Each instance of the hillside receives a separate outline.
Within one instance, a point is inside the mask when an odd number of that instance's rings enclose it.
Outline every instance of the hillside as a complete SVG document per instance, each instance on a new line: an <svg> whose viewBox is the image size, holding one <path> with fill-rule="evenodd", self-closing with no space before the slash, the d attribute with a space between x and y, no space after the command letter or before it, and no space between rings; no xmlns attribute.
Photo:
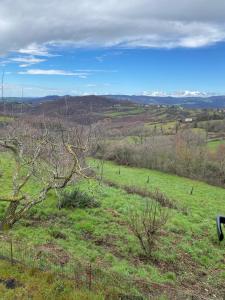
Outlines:
<svg viewBox="0 0 225 300"><path fill-rule="evenodd" d="M73 121L83 124L87 124L94 123L107 117L107 113L114 111L116 112L120 106L125 108L127 110L131 109L137 106L129 101L112 100L105 97L99 96L93 96L73 97L69 96L61 97L53 96L37 99L32 99L32 101L21 103L23 102L14 102L10 103L6 102L5 107L5 113L8 114L20 115L23 114L35 116L40 116L44 115L50 117L55 117L66 118ZM3 111L3 105L1 102L0 106L0 110Z"/></svg>
<svg viewBox="0 0 225 300"><path fill-rule="evenodd" d="M17 224L10 235L13 242L13 257L18 260L33 268L39 268L65 276L72 277L75 283L84 293L87 288L89 280L86 273L91 264L91 289L96 294L96 299L102 299L100 295L117 295L139 295L146 299L187 299L191 298L200 299L222 299L224 292L224 242L218 244L215 225L215 216L224 212L224 201L225 193L224 189L208 185L204 183L145 169L122 167L105 161L102 183L95 179L84 180L79 183L79 190L84 192L95 198L99 202L100 207L75 209L67 208L57 209L58 200L55 192L50 194L47 202L41 204L32 210L28 217ZM164 208L170 215L167 225L162 231L159 245L153 254L151 261L146 261L142 255L140 245L128 225L128 214L131 207L139 209L145 200L144 191L153 191L158 187L173 202L173 208ZM32 290L27 287L27 276L22 278L17 272L15 266L14 277L23 285L14 289L24 295L33 295ZM10 247L6 239L7 235L1 237L0 254L10 258ZM1 165L9 176L13 170L9 165L7 156L1 155ZM61 288L55 289L55 299L65 299L60 297L69 290L64 287L69 283L61 283ZM91 160L90 162L95 171L99 170L100 161ZM1 183L1 193L9 187L7 181L4 186ZM0 213L4 211L4 203L0 203ZM128 192L128 187L135 187L136 191ZM63 280L58 277L58 286ZM35 184L29 189L36 190ZM54 285L54 277L50 277L51 281ZM75 299L68 295L66 299ZM189 193L194 186L193 194ZM0 296L5 293L0 291ZM37 287L42 283L38 282Z"/></svg>
<svg viewBox="0 0 225 300"><path fill-rule="evenodd" d="M86 100L88 103L91 98L93 102L98 100L96 99L110 99L110 103L112 100L116 104L123 102L123 101L136 103L136 104L159 105L171 106L173 105L191 109L208 109L225 108L225 95L217 96L158 96L136 95L126 95L120 94L122 95L102 95L96 96L92 95L86 96L76 96L64 95L66 96L51 95L43 97L29 97L25 98L17 97L13 97L5 98L5 101L10 103L15 102L21 102L33 104L37 104L54 101L58 100L59 102L64 100L66 98L70 100L75 100L80 101L80 99L88 99Z"/></svg>

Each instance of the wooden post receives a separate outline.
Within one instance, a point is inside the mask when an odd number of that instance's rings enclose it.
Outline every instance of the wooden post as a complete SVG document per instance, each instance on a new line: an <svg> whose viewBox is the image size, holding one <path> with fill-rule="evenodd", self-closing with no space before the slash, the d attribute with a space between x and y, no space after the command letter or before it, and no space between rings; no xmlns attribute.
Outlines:
<svg viewBox="0 0 225 300"><path fill-rule="evenodd" d="M13 246L12 237L10 240L10 257L11 265L13 265Z"/></svg>
<svg viewBox="0 0 225 300"><path fill-rule="evenodd" d="M91 263L90 263L87 270L87 277L88 285L88 289L91 290L92 286L92 267Z"/></svg>

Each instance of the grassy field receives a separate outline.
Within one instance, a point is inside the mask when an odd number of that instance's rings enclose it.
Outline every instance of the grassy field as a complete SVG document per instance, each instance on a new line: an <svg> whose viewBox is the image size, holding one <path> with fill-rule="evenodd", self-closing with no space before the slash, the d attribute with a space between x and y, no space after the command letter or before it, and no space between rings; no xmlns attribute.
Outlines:
<svg viewBox="0 0 225 300"><path fill-rule="evenodd" d="M71 280L65 279L52 273L48 272L42 272L35 268L27 268L21 265L12 265L8 262L1 260L0 263L0 299L9 300L15 299L20 300L29 299L38 300L42 299L55 300L55 299L62 300L103 300L104 298L101 294L95 293L87 290L83 290L76 288L74 284Z"/></svg>
<svg viewBox="0 0 225 300"><path fill-rule="evenodd" d="M86 275L86 267L91 265L93 269L92 293L96 295L96 299L102 299L102 295L141 295L147 299L186 299L195 295L199 299L222 299L225 292L224 280L225 276L225 246L223 242L219 244L216 237L215 219L216 215L225 213L225 190L199 182L151 170L123 167L106 161L104 165L103 182L99 183L96 179L85 180L78 183L79 189L93 196L102 205L98 208L86 209L57 209L58 196L54 193L50 193L48 200L32 210L29 218L19 222L11 232L2 234L0 242L0 254L5 255L9 249L9 245L5 239L9 237L13 239L14 258L25 261L33 270L36 259L53 272L66 274L74 279L65 283L62 295L55 286L55 278L49 288L56 299L91 299L90 292L81 290L87 288ZM175 202L177 209L169 209L170 219L162 235L158 249L154 253L151 261L147 262L140 257L141 250L138 242L127 224L129 207L142 207L144 199L141 195L129 194L125 191L124 186L134 186L151 191L158 188ZM24 287L24 293L32 295L30 286L34 280L36 285L36 289L45 291L46 287L42 281L38 284L33 276L28 273L22 276L18 267L8 267L6 274L0 273L0 279L14 276ZM10 177L13 170L13 166L8 156L1 154L0 165L1 171L6 173L6 179L0 178L0 194L5 193L10 190ZM81 278L83 283L79 291L75 290L75 296L82 292L82 297L72 298L71 293L71 282L77 284L77 277ZM9 299L12 292L5 289L4 284L0 284L0 297L7 295L5 299ZM90 165L98 171L99 160L90 160ZM5 204L0 202L0 215L4 212ZM35 193L37 187L34 182L29 188ZM17 287L14 291L22 292L21 287ZM114 187L108 185L109 181L114 183ZM20 299L30 299L27 295ZM9 263L1 262L5 267ZM45 299L42 293L39 299ZM189 194L193 188L193 195Z"/></svg>
<svg viewBox="0 0 225 300"><path fill-rule="evenodd" d="M3 122L9 122L13 120L14 118L10 116L8 116L0 115L0 123Z"/></svg>
<svg viewBox="0 0 225 300"><path fill-rule="evenodd" d="M176 123L175 121L168 121L170 122L158 123L149 123L145 124L145 128L149 128L153 132L156 134L173 134L175 133Z"/></svg>
<svg viewBox="0 0 225 300"><path fill-rule="evenodd" d="M121 110L108 112L104 114L106 117L110 117L115 118L119 117L128 116L137 115L145 112L145 109L141 107L133 107L135 108L130 108L125 110Z"/></svg>
<svg viewBox="0 0 225 300"><path fill-rule="evenodd" d="M223 140L212 140L214 141L210 141L206 144L208 145L208 149L212 151L216 151L220 145L225 145L225 141Z"/></svg>

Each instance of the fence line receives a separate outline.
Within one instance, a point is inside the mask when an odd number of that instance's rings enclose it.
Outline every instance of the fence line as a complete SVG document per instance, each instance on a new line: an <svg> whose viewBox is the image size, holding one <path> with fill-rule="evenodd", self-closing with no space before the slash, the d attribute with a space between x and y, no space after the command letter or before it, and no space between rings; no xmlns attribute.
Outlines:
<svg viewBox="0 0 225 300"><path fill-rule="evenodd" d="M120 291L122 290L131 291L135 289L133 277L125 276L108 269L100 264L101 263L84 262L74 258L68 259L68 261L64 262L57 261L57 257L53 253L51 256L51 251L41 252L41 250L33 246L32 248L20 242L15 242L10 239L5 238L0 240L0 259L6 260L12 264L19 264L29 268L39 269L39 270L53 273L61 277L73 280L77 288L86 288L90 290L104 289L111 290Z"/></svg>
<svg viewBox="0 0 225 300"><path fill-rule="evenodd" d="M6 260L12 264L19 264L32 269L32 268L47 272L53 273L62 278L66 278L74 281L75 286L78 288L85 288L91 290L103 290L106 295L107 293L118 295L122 290L125 294L132 295L133 299L142 300L142 296L137 296L137 290L149 297L153 293L152 286L153 282L149 280L145 279L131 277L129 274L123 275L119 273L108 269L99 263L84 262L74 258L64 263L54 262L48 260L52 258L50 254L49 256L40 255L40 251L33 246L32 248L20 242L14 242L10 239L5 238L3 239L0 238L0 259ZM209 299L203 295L199 296L198 293L185 289L180 290L170 285L169 287L170 291L174 293L174 295L184 295L179 299L188 299L183 297L190 297L195 296L203 300ZM167 290L168 286L161 284L153 284L161 289ZM155 299L150 297L149 299ZM125 297L124 299L129 299Z"/></svg>

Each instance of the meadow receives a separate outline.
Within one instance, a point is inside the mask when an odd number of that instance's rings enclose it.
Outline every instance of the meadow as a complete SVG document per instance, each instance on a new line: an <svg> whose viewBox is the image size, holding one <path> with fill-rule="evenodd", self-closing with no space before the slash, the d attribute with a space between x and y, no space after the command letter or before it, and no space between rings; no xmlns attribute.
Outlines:
<svg viewBox="0 0 225 300"><path fill-rule="evenodd" d="M72 297L72 291L82 299L92 299L90 292L98 299L102 299L103 295L110 295L114 300L113 295L132 295L141 296L145 299L186 299L193 296L203 299L222 299L224 292L225 265L224 260L224 244L217 241L215 222L216 215L224 213L225 190L208 184L156 171L120 166L110 162L105 162L102 169L102 181L98 175L102 164L97 160L90 159L89 164L97 173L87 180L81 180L77 185L80 191L87 193L96 199L100 204L98 208L72 209L58 208L58 194L51 192L47 201L32 209L27 218L18 222L11 231L3 233L0 241L1 255L9 257L10 248L7 239L11 239L13 243L14 259L22 260L31 271L44 264L51 277L52 291L54 299L77 299ZM174 209L165 208L169 213L169 220L163 231L158 247L154 252L151 261L147 261L142 258L140 245L128 225L129 210L131 207L140 208L146 199L138 193L128 193L126 188L130 186L149 191L158 189L173 201ZM8 268L14 268L13 275L23 285L15 289L19 289L21 295L32 295L31 286L35 285L37 290L41 290L42 282L37 283L35 274L31 276L28 284L29 271L26 276L22 276L19 267L15 266ZM1 154L1 170L6 176L0 178L0 193L3 194L10 190L10 177L13 172L13 166L8 155ZM91 292L86 281L86 268L91 265L93 272ZM71 279L62 284L63 288L57 288L61 279L54 274L65 274ZM0 214L2 215L6 204L0 202ZM9 270L0 275L1 279L8 278ZM77 278L81 278L79 289L75 289ZM36 186L34 181L30 188L35 193ZM0 295L5 295L6 288L1 288ZM3 265L10 264L2 260Z"/></svg>
<svg viewBox="0 0 225 300"><path fill-rule="evenodd" d="M225 141L223 140L213 140L211 141L210 141L207 143L208 149L212 151L216 151L220 145L224 145L225 143Z"/></svg>

